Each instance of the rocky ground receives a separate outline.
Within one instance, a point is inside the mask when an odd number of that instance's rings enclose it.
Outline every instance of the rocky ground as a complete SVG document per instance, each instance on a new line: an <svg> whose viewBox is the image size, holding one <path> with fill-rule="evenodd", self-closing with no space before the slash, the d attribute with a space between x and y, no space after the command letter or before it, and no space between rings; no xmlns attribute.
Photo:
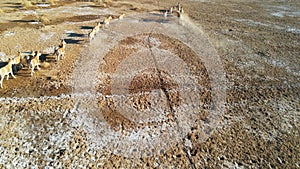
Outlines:
<svg viewBox="0 0 300 169"><path fill-rule="evenodd" d="M71 1L62 1L53 6L42 5L24 8L20 2L0 1L0 55L3 62L10 56L17 55L17 51L26 52L33 50L40 50L45 61L32 78L26 67L16 74L17 79L4 80L0 95L0 168L150 168L300 168L299 105L300 48L299 1L239 1L235 0L181 1L185 12L180 19L176 15L165 18L162 12L178 2L173 0L152 2L141 0L115 1L102 3ZM114 16L111 24L103 28L90 43L87 39L87 35L96 22L110 15ZM64 60L55 63L52 46L57 46L61 37L67 41L66 56ZM122 12L126 14L123 20L116 19Z"/></svg>

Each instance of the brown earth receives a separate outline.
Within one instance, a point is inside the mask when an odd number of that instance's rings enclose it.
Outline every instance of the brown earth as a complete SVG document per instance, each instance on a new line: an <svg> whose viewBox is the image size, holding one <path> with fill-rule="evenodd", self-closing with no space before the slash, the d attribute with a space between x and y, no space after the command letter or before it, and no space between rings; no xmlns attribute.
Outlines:
<svg viewBox="0 0 300 169"><path fill-rule="evenodd" d="M77 61L88 45L87 34L95 24L96 20L101 20L109 14L92 13L77 14L73 11L57 15L53 13L36 15L24 12L32 9L43 14L41 7L23 10L20 3L14 3L7 0L0 2L0 8L4 15L0 17L0 51L8 55L16 55L18 50L25 52L31 50L41 50L51 67L38 70L32 78L26 68L16 74L16 79L3 80L4 88L0 90L1 101L0 106L0 151L3 155L0 159L0 167L5 168L17 168L54 166L55 168L63 166L67 168L75 167L90 168L300 168L300 143L299 130L300 109L299 98L299 59L300 51L299 14L289 15L294 10L300 9L300 3L296 1L288 2L264 1L181 1L185 11L196 25L200 27L208 37L220 57L224 67L227 81L226 110L222 118L225 124L215 130L207 140L199 142L201 135L195 126L183 140L189 140L192 146L187 146L183 143L179 143L157 156L136 158L128 158L106 151L89 148L89 141L83 128L73 128L67 117L72 115L74 106L71 77ZM114 1L103 6L96 3L63 1L54 7L46 7L46 9L56 9L60 7L77 7L84 5L90 10L112 10L115 18L121 13L132 14L148 11L158 11L166 9L177 2L172 0L160 1L129 0L127 1ZM194 69L193 73L200 77L198 83L206 89L201 96L201 102L210 102L210 86L206 70L199 59L193 59L198 55L181 42L159 34L153 35L162 42L160 48L172 50ZM105 56L106 66L99 66L99 72L111 73L115 71L116 64L125 57L135 51L124 47L142 42L132 37L123 40ZM106 120L115 130L131 130L136 125L114 110L113 103L104 97L100 97L99 104ZM161 73L164 81L159 81L159 77L148 77L145 72L135 77L136 81L132 81L131 92L145 92L169 81L167 91L176 88L176 84L169 80L167 74ZM66 58L56 63L49 49L53 45L57 46L61 37L67 41ZM148 105L147 94L135 98L133 102L137 109L145 109ZM98 92L105 95L110 95L110 78L103 80L102 86L98 85ZM170 93L172 107L180 103L180 96L176 93ZM199 112L199 119L205 122L207 111ZM285 14L281 17L270 14L283 9ZM44 21L45 23L30 24L36 21ZM50 98L40 96L59 96ZM124 125L122 129L118 128L120 124ZM69 9L63 8L60 12Z"/></svg>

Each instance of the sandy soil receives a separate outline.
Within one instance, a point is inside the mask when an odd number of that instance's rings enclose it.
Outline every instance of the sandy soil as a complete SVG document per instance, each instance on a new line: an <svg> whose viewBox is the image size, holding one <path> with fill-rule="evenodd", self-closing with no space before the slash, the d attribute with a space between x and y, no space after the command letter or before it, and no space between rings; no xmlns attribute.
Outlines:
<svg viewBox="0 0 300 169"><path fill-rule="evenodd" d="M63 1L54 6L22 8L21 3L4 0L0 2L0 54L3 64L9 56L17 55L17 51L26 52L33 50L39 50L49 67L43 67L30 78L30 71L26 68L18 72L15 79L4 80L0 95L0 168L43 168L47 166L57 168L226 168L300 168L300 141L299 132L300 108L299 104L300 48L299 2L218 0L182 1L185 14L180 18L174 15L164 18L162 12L178 2L172 0L151 2L142 0L114 1L110 3ZM87 35L96 22L110 15L114 16L111 24L104 27L90 43L87 39ZM57 46L62 37L67 43L65 60L55 62L53 54L53 46ZM127 14L123 20L116 19L123 13Z"/></svg>

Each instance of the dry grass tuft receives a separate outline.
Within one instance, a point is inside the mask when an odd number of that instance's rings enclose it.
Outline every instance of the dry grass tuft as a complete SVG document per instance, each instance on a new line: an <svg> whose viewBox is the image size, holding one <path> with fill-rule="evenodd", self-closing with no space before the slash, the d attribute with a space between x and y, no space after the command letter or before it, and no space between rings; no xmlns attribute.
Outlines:
<svg viewBox="0 0 300 169"><path fill-rule="evenodd" d="M45 15L41 15L43 16L40 16L39 21L43 23L44 24L49 24L50 22L49 18Z"/></svg>
<svg viewBox="0 0 300 169"><path fill-rule="evenodd" d="M36 10L38 14L38 20L37 21L47 25L48 24L50 23L50 20L47 15L40 13L40 10L38 9Z"/></svg>
<svg viewBox="0 0 300 169"><path fill-rule="evenodd" d="M49 4L53 5L57 5L55 4L60 0L48 0Z"/></svg>
<svg viewBox="0 0 300 169"><path fill-rule="evenodd" d="M22 6L25 8L32 7L33 6L31 1L27 0L22 0Z"/></svg>
<svg viewBox="0 0 300 169"><path fill-rule="evenodd" d="M94 0L94 2L93 0L94 4L100 7L106 8L109 3L105 0Z"/></svg>
<svg viewBox="0 0 300 169"><path fill-rule="evenodd" d="M43 3L47 3L51 5L57 5L55 4L61 0L22 0L22 5L26 7L30 7L34 5L33 4Z"/></svg>
<svg viewBox="0 0 300 169"><path fill-rule="evenodd" d="M4 12L1 8L0 10L0 14L3 14Z"/></svg>
<svg viewBox="0 0 300 169"><path fill-rule="evenodd" d="M40 66L43 68L50 68L51 65L47 62L43 62L39 64L41 65Z"/></svg>
<svg viewBox="0 0 300 169"><path fill-rule="evenodd" d="M139 6L135 6L131 8L130 9L130 10L137 11L141 11L145 10L141 7Z"/></svg>
<svg viewBox="0 0 300 169"><path fill-rule="evenodd" d="M112 0L103 0L103 4L104 3L108 5L111 5L112 4Z"/></svg>

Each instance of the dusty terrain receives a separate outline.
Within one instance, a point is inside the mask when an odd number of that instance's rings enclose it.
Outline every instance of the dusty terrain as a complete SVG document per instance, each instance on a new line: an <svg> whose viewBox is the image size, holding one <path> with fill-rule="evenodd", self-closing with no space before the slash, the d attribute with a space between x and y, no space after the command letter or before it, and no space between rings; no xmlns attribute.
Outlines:
<svg viewBox="0 0 300 169"><path fill-rule="evenodd" d="M299 81L300 71L300 32L299 15L300 3L296 1L254 1L222 0L181 1L185 13L180 19L175 15L164 18L162 12L178 1L155 1L133 0L102 3L71 1L62 1L54 6L35 6L25 9L20 2L4 0L0 2L0 55L3 64L9 56L17 55L17 51L26 52L33 50L42 51L44 63L49 63L50 67L43 67L30 78L30 71L25 68L17 73L15 79L3 80L4 89L0 89L0 168L176 168L300 168L300 125ZM103 27L93 40L89 42L87 36L96 23L110 15L114 16L111 24ZM65 60L55 62L53 54L53 46L57 46L62 37L67 43ZM117 19L122 13L126 14L123 20Z"/></svg>

